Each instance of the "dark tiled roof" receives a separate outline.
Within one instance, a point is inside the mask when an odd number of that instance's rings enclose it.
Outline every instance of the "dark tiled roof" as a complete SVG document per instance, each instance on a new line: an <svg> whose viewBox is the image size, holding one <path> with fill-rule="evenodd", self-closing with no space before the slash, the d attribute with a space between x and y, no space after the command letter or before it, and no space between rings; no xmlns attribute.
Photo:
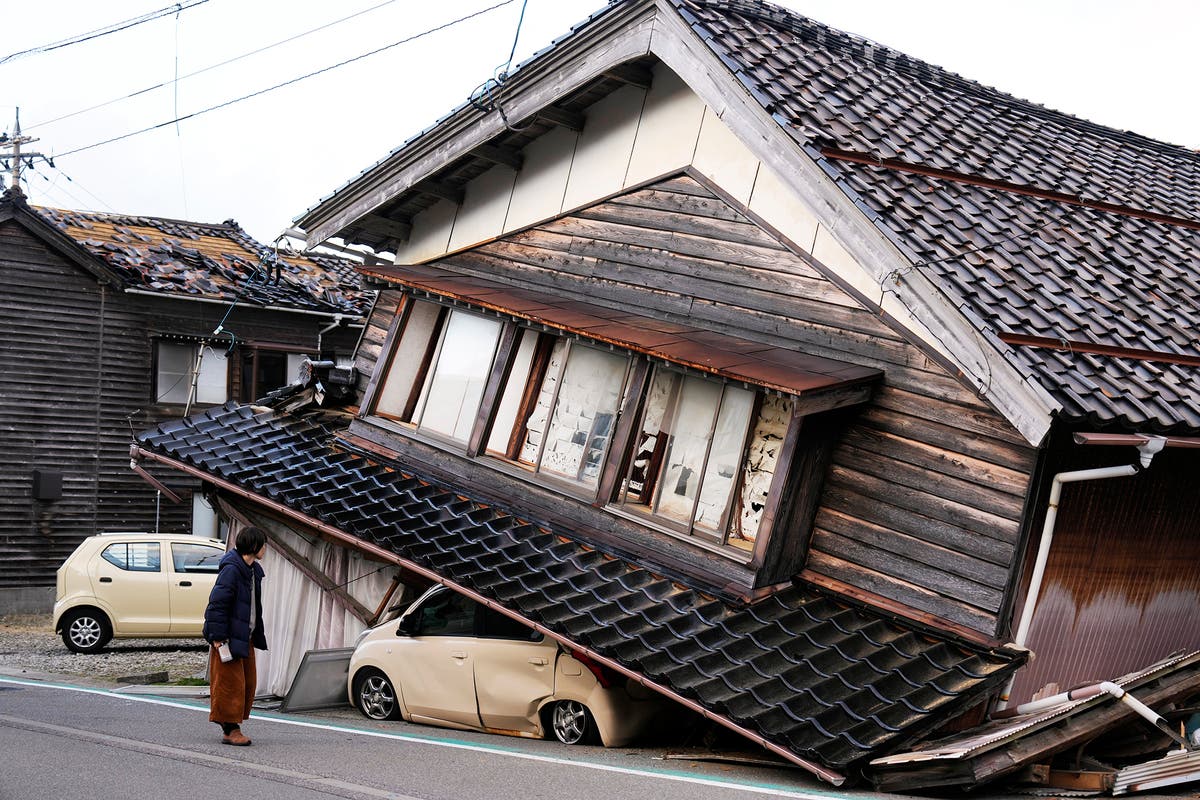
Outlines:
<svg viewBox="0 0 1200 800"><path fill-rule="evenodd" d="M778 747L801 763L846 772L872 756L892 750L962 711L1002 682L1022 659L1008 650L991 650L849 604L806 585L796 585L746 607L734 605L534 525L513 515L359 454L331 448L332 438L346 419L323 411L288 415L265 407L227 405L187 419L169 422L138 437L143 450L183 464L385 548L460 587L493 600L579 646L604 657Z"/></svg>
<svg viewBox="0 0 1200 800"><path fill-rule="evenodd" d="M790 348L778 347L584 302L561 298L549 293L520 288L427 265L366 267L363 272L443 297L447 297L524 320L528 320L736 380L799 395L862 384L880 378L880 370L802 353Z"/></svg>
<svg viewBox="0 0 1200 800"><path fill-rule="evenodd" d="M363 316L369 311L370 292L364 292L353 262L321 255L280 253L277 277L272 267L275 251L247 235L236 223L206 224L159 218L29 207L35 213L103 262L124 281L126 287L168 295L232 301L240 296L245 304Z"/></svg>
<svg viewBox="0 0 1200 800"><path fill-rule="evenodd" d="M756 99L819 158L824 169L892 241L949 296L988 337L1011 334L1200 358L1200 154L1133 134L1106 128L1017 99L873 43L756 0L673 0L678 10ZM1200 430L1200 367L1092 357L1077 352L1002 346L1015 366L1050 391L1069 418L1124 427L1180 432ZM837 156L833 151L903 163L889 167L859 165ZM956 176L928 177L918 171L942 170ZM1097 211L1087 203L1120 206ZM993 181L1011 188L971 185Z"/></svg>

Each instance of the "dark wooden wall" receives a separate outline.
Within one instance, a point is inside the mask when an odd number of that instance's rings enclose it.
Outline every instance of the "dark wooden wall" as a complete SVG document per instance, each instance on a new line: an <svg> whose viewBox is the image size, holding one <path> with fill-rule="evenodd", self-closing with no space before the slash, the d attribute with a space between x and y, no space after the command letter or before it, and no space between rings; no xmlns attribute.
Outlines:
<svg viewBox="0 0 1200 800"><path fill-rule="evenodd" d="M439 266L673 320L884 370L887 376L872 404L854 417L835 452L810 536L806 578L874 594L987 634L994 633L1019 539L1023 501L1036 456L1015 430L944 369L772 235L690 176L680 176L438 261Z"/></svg>
<svg viewBox="0 0 1200 800"><path fill-rule="evenodd" d="M5 336L0 337L0 588L53 585L56 568L83 538L99 531L156 529L187 533L191 526L191 495L196 483L174 471L147 469L185 498L185 504L158 503L155 491L129 468L130 431L140 431L182 414L182 406L154 406L153 343L157 334L206 335L213 330L227 306L126 294L99 281L13 220L0 225L0 322ZM325 318L236 308L225 325L245 340L315 346L317 328L329 322ZM62 498L51 501L34 501L32 471L62 473ZM325 347L349 355L360 331L344 328L324 335Z"/></svg>

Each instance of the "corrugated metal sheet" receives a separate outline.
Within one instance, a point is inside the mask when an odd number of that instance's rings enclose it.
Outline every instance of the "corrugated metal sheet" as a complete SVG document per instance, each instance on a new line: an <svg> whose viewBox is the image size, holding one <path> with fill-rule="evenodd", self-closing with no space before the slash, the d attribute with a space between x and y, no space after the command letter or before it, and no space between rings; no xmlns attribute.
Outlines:
<svg viewBox="0 0 1200 800"><path fill-rule="evenodd" d="M1200 780L1200 750L1172 752L1160 759L1135 765L1120 770L1116 773L1112 794L1117 795L1140 791L1146 791Z"/></svg>

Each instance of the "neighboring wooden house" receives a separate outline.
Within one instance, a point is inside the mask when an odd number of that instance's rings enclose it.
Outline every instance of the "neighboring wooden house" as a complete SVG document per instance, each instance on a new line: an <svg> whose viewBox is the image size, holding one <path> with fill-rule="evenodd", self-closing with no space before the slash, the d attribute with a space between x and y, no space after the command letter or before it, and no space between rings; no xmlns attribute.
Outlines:
<svg viewBox="0 0 1200 800"><path fill-rule="evenodd" d="M194 513L203 516L203 508L193 506L193 482L160 470L164 482L185 502L169 503L128 468L133 431L182 414L189 408L201 409L230 400L251 401L295 380L303 357L350 360L371 301L349 261L321 256L279 254L249 237L233 222L206 224L156 218L60 210L29 205L22 195L8 192L0 202L0 270L4 283L0 311L5 336L0 358L0 608L15 610L31 603L48 611L57 567L84 537L105 530L192 531ZM201 353L194 391L191 378Z"/></svg>
<svg viewBox="0 0 1200 800"><path fill-rule="evenodd" d="M1015 701L1050 683L1114 677L1179 649L1200 649L1198 496L1200 425L1200 155L1050 111L762 2L747 0L624 0L597 12L494 88L488 110L464 104L299 218L312 244L335 238L395 254L395 266L363 268L385 285L357 354L364 398L347 431L294 414L225 408L142 435L140 455L201 475L238 503L496 604L834 781L996 691L1019 661L1002 647L1017 630L1041 542L1049 557L1025 644L1039 656L1016 683ZM313 481L278 472L246 480L244 464L271 458L282 439L309 456ZM955 656L924 658L927 673L900 657L892 625L908 626ZM1047 525L1049 494L1061 472L1132 463L1129 477L1067 483ZM672 591L635 589L664 575L695 594L677 602ZM221 440L237 442L227 461L203 462ZM607 568L580 554L592 548L616 560ZM778 621L817 608L796 628Z"/></svg>

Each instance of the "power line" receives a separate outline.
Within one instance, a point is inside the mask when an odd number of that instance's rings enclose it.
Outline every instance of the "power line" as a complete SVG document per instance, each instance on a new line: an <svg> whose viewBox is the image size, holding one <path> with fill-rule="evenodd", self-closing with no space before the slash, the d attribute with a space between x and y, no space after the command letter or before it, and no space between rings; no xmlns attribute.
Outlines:
<svg viewBox="0 0 1200 800"><path fill-rule="evenodd" d="M207 2L210 0L190 0L186 3L180 2L168 7L84 33L62 40L16 52L0 58L0 65L24 56L55 50L77 44L134 27L161 17L179 13Z"/></svg>
<svg viewBox="0 0 1200 800"><path fill-rule="evenodd" d="M177 86L178 82L236 62L308 36L396 2L396 0L386 0L370 7L303 32L197 70L175 78L170 81L165 81L104 102L29 126L27 130L51 124L111 105L171 85Z"/></svg>
<svg viewBox="0 0 1200 800"><path fill-rule="evenodd" d="M512 3L516 0L504 0L493 5L422 32L340 62L289 80L198 111L137 130L65 152L55 157L61 158L126 139L202 115L285 87L361 60L451 27Z"/></svg>

